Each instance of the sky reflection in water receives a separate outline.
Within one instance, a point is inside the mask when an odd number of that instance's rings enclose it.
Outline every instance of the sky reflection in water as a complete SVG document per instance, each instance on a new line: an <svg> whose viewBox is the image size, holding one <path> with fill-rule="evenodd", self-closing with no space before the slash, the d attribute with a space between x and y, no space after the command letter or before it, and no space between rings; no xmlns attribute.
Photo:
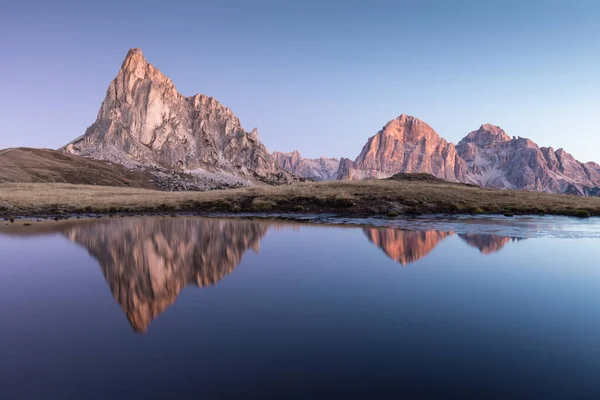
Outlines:
<svg viewBox="0 0 600 400"><path fill-rule="evenodd" d="M0 398L43 396L101 398L167 398L202 393L206 398L241 397L371 396L397 398L398 394L440 397L447 395L496 397L515 396L589 396L600 392L594 372L600 368L599 272L600 242L595 238L537 238L524 240L489 234L404 230L392 228L338 227L188 217L184 218L127 218L48 224L0 233L0 322L4 328L0 348Z"/></svg>

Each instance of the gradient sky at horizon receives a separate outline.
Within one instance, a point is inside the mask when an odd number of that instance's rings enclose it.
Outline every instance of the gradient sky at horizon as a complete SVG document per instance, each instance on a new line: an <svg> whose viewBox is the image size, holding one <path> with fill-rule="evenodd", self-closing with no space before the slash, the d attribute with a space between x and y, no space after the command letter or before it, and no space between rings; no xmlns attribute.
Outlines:
<svg viewBox="0 0 600 400"><path fill-rule="evenodd" d="M429 123L441 136L455 143L485 122L502 126L510 136L527 136L542 146L563 147L581 161L600 161L600 2L594 1L350 1L158 1L2 1L0 16L0 122L0 148L20 146L57 148L82 134L95 119L106 90L130 47L140 47L149 61L171 78L183 95L208 94L230 107L248 131L258 126L260 138L270 151L298 149L305 157L331 156L355 158L368 138L377 132L387 121L405 112Z"/></svg>

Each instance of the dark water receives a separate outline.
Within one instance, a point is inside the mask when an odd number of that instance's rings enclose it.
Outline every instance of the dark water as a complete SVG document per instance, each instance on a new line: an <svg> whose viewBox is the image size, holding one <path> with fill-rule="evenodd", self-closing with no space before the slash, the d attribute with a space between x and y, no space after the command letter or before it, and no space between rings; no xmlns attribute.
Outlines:
<svg viewBox="0 0 600 400"><path fill-rule="evenodd" d="M549 219L516 229L517 223L506 223L513 237L488 233L488 228L465 228L465 221L445 226L445 232L430 229L418 231L393 228L336 227L253 221L182 218L107 219L21 227L0 233L0 398L156 399L187 398L215 399L358 398L566 398L600 398L600 225L596 221L560 229Z"/></svg>

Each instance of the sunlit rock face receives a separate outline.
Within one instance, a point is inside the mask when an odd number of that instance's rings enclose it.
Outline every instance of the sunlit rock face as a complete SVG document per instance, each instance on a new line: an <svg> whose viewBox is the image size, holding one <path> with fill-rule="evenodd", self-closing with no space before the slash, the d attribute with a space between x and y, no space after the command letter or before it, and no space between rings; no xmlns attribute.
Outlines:
<svg viewBox="0 0 600 400"><path fill-rule="evenodd" d="M460 157L464 159L468 167L468 175L471 181L484 187L516 189L556 193L567 193L581 195L594 195L594 188L600 187L600 166L594 163L581 163L563 149L556 150L552 148L540 147L535 143L527 138L518 137L510 138L500 127L489 124L484 124L477 130L470 133L457 144L456 148Z"/></svg>
<svg viewBox="0 0 600 400"><path fill-rule="evenodd" d="M439 243L447 237L452 235L452 232L429 231L412 231L389 228L364 228L363 230L369 241L381 249L389 257L402 265L406 265L415 262L429 254Z"/></svg>
<svg viewBox="0 0 600 400"><path fill-rule="evenodd" d="M375 135L369 139L358 156L353 163L341 162L338 174L339 179L346 179L357 180L389 177L397 173L427 173L449 181L466 181L467 164L458 156L454 145L441 138L430 126L417 118L403 114L397 118L390 121Z"/></svg>
<svg viewBox="0 0 600 400"><path fill-rule="evenodd" d="M593 162L583 163L577 160L563 149L555 150L550 147L540 147L531 140L521 137L511 137L500 127L490 124L484 124L478 129L467 134L456 146L440 137L429 125L414 117L403 114L397 118L388 122L379 132L368 140L358 157L354 161L344 158L340 160L337 179L352 180L387 178L396 173L427 173L446 180L474 184L484 187L506 189L518 189L554 193L565 193L585 196L592 195L600 195L600 165Z"/></svg>
<svg viewBox="0 0 600 400"><path fill-rule="evenodd" d="M339 167L340 160L336 158L329 158L323 157L316 159L311 159L303 158L297 150L289 153L278 152L274 152L273 155L276 161L279 166L296 175L318 181L332 180L337 179L337 175Z"/></svg>
<svg viewBox="0 0 600 400"><path fill-rule="evenodd" d="M243 129L239 120L232 111L213 98L199 94L187 98L179 93L172 81L146 60L140 49L130 49L115 79L111 82L95 122L86 130L85 134L64 147L62 151L83 156L108 160L127 165L153 166L210 176L210 179L242 183L263 182L275 184L288 183L295 180L294 176L276 165L275 160L258 138L258 130L248 132Z"/></svg>
<svg viewBox="0 0 600 400"><path fill-rule="evenodd" d="M64 232L69 239L85 247L98 261L113 295L122 308L135 332L145 332L153 319L174 303L180 291L189 284L201 287L215 284L235 269L248 249L258 252L260 241L268 231L268 224L252 221L217 220L190 218L129 218L101 221L90 224L75 224Z"/></svg>

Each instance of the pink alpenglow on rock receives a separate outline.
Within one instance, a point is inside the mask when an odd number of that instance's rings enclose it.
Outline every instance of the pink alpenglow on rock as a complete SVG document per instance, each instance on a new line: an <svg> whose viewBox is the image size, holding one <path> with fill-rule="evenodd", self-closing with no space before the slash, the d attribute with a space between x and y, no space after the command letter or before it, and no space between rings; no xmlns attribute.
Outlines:
<svg viewBox="0 0 600 400"><path fill-rule="evenodd" d="M273 184L291 183L297 178L276 164L275 160L258 138L258 131L246 132L233 112L213 98L202 94L186 97L177 91L172 81L146 60L140 49L130 49L115 79L111 82L95 122L86 130L85 134L61 149L65 152L93 158L109 160L126 165L163 168L189 172L210 181L245 185L261 182Z"/></svg>

